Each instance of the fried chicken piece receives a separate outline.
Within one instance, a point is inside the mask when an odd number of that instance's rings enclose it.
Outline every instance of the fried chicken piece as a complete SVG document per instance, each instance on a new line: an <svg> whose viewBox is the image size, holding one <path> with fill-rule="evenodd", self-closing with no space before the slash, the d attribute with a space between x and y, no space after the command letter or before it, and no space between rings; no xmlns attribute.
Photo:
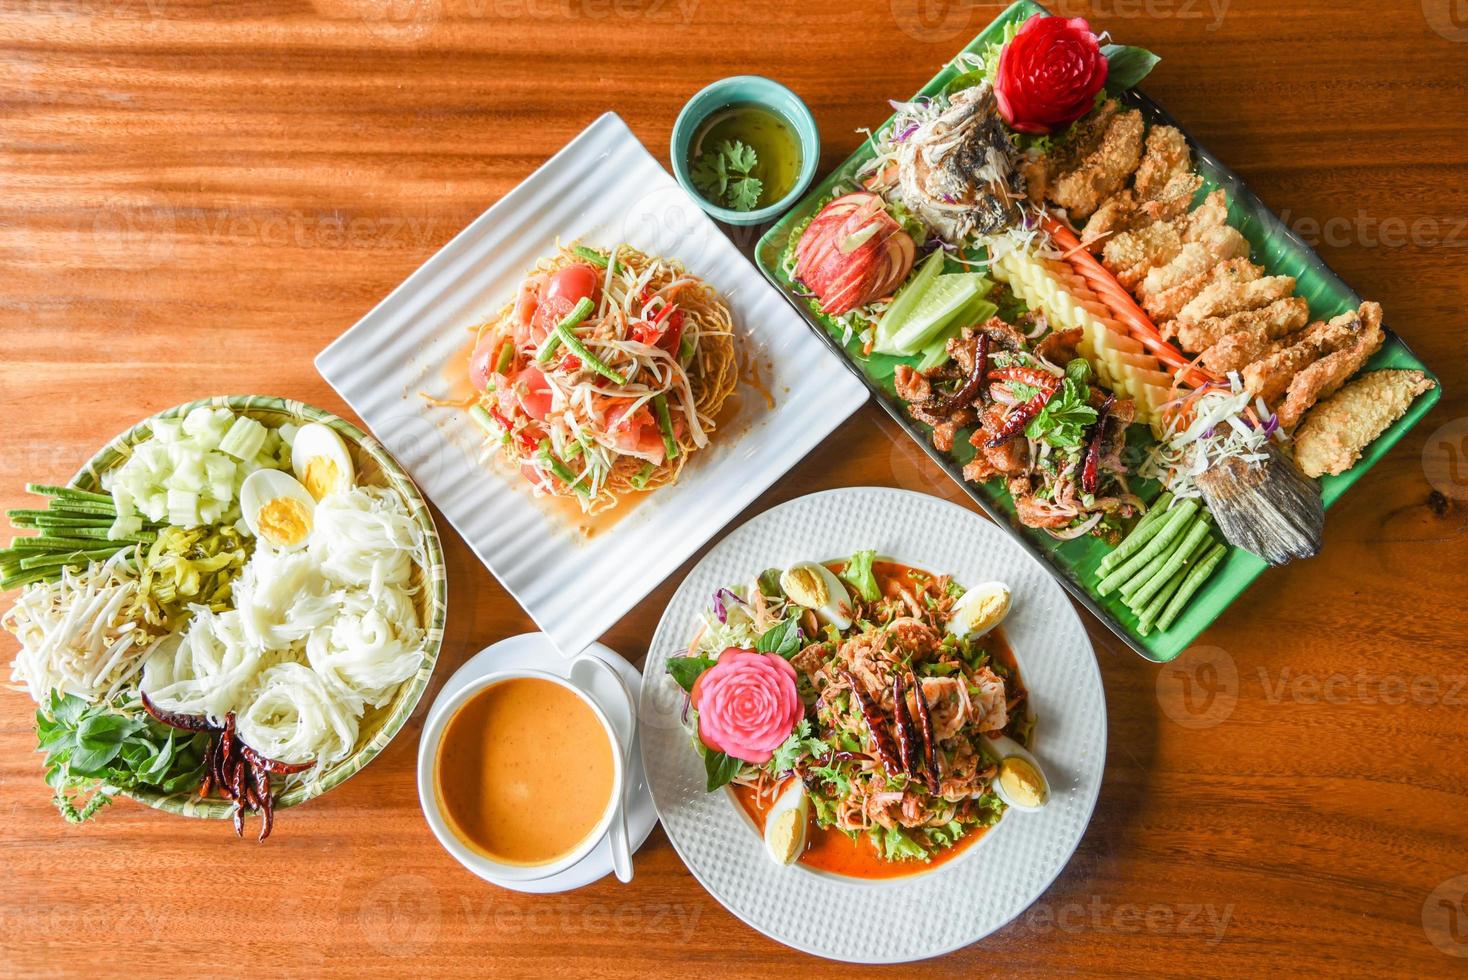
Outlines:
<svg viewBox="0 0 1468 980"><path fill-rule="evenodd" d="M1277 343L1267 355L1244 368L1242 378L1247 389L1272 404L1289 389L1295 376L1316 361L1353 346L1362 335L1373 332L1367 317L1374 317L1376 324L1374 332L1379 334L1380 307L1376 304L1366 303L1358 310L1344 313L1327 322L1317 322Z"/></svg>
<svg viewBox="0 0 1468 980"><path fill-rule="evenodd" d="M1151 269L1170 262L1180 254L1185 243L1205 241L1216 229L1226 226L1227 208L1224 192L1220 190L1210 194L1200 206L1189 214L1161 221L1115 236L1103 247L1103 262L1123 286L1133 290Z"/></svg>
<svg viewBox="0 0 1468 980"><path fill-rule="evenodd" d="M1228 224L1205 232L1197 241L1185 243L1179 253L1170 262L1152 268L1137 286L1137 295L1154 319L1171 319L1207 282L1207 277L1221 265L1237 259L1247 259L1250 246L1242 234ZM1179 291L1179 287L1191 284L1195 287L1190 291Z"/></svg>
<svg viewBox="0 0 1468 980"><path fill-rule="evenodd" d="M1137 169L1134 186L1138 200L1158 200L1164 196L1164 191L1176 177L1189 174L1191 165L1191 151L1181 131L1172 126L1154 126L1148 134L1146 142L1146 153Z"/></svg>
<svg viewBox="0 0 1468 980"><path fill-rule="evenodd" d="M1359 310L1360 328L1354 342L1347 347L1325 356L1302 370L1291 379L1284 403L1277 411L1280 425L1288 431L1296 426L1305 412L1319 400L1335 393L1350 376L1356 373L1384 342L1384 334L1381 328L1381 307L1374 303L1363 303Z"/></svg>
<svg viewBox="0 0 1468 980"><path fill-rule="evenodd" d="M1028 468L1028 442L1023 439L1013 439L997 447L991 447L987 445L993 434L1003 423L1005 409L997 404L992 404L982 413L980 425L970 437L970 442L976 449L974 457L963 469L963 477L974 482L983 482L1000 475L1013 476L1025 473Z"/></svg>
<svg viewBox="0 0 1468 980"><path fill-rule="evenodd" d="M1199 356L1198 363L1202 368L1219 375L1224 375L1232 371L1242 371L1245 367L1269 354L1276 347L1275 343L1261 333L1246 330L1242 330L1223 336Z"/></svg>
<svg viewBox="0 0 1468 980"><path fill-rule="evenodd" d="M1081 237L1093 251L1097 250L1106 237L1152 222L1170 220L1184 213L1202 182L1202 177L1192 172L1190 151L1180 131L1169 126L1156 126L1148 133L1145 152L1138 168L1134 188L1118 190L1100 206L1087 222Z"/></svg>
<svg viewBox="0 0 1468 980"><path fill-rule="evenodd" d="M1098 147L1079 161L1075 168L1061 173L1048 192L1049 199L1065 208L1073 221L1085 220L1109 197L1122 187L1139 165L1142 147L1143 121L1139 110L1118 113L1108 124Z"/></svg>
<svg viewBox="0 0 1468 980"><path fill-rule="evenodd" d="M1260 308L1292 295L1296 282L1293 276L1267 276L1242 284L1226 280L1210 284L1184 306L1178 313L1176 331L1180 334L1189 320L1195 323L1214 317L1224 317L1234 313Z"/></svg>
<svg viewBox="0 0 1468 980"><path fill-rule="evenodd" d="M1380 370L1365 374L1314 406L1305 416L1294 436L1295 459L1302 471L1309 477L1340 474L1351 468L1370 444L1406 411L1417 396L1437 386L1419 370Z"/></svg>
<svg viewBox="0 0 1468 980"><path fill-rule="evenodd" d="M1099 145L1112 120L1120 112L1120 105L1115 99L1108 99L1083 118L1062 146L1038 157L1028 157L1019 164L1020 173L1024 177L1027 195L1031 203L1039 204L1049 197L1055 183L1061 174L1075 167L1078 160L1085 158Z"/></svg>
<svg viewBox="0 0 1468 980"><path fill-rule="evenodd" d="M1205 351L1224 337L1239 332L1257 334L1268 340L1280 338L1303 327L1309 320L1308 303L1301 297L1289 296L1275 300L1264 306L1196 321L1179 318L1175 329L1179 344L1184 351Z"/></svg>
<svg viewBox="0 0 1468 980"><path fill-rule="evenodd" d="M931 386L928 379L909 365L899 364L894 369L894 387L897 394L902 400L909 403L927 401L931 396Z"/></svg>

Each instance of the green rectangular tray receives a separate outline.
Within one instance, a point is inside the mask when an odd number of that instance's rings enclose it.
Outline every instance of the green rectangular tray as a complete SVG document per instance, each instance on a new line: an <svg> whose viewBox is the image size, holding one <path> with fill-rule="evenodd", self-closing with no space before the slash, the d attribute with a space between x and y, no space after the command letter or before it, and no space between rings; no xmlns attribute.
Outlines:
<svg viewBox="0 0 1468 980"><path fill-rule="evenodd" d="M963 480L961 470L974 451L961 437L950 454L932 448L928 427L912 420L896 396L892 380L894 366L917 360L883 355L862 356L858 339L843 342L843 330L814 311L779 266L791 234L842 181L850 184L853 173L873 155L867 140L759 240L755 259L764 274L804 316L808 323L863 381L883 408L992 519L1007 528L1031 554L1048 564L1064 587L1142 657L1158 662L1168 662L1188 647L1269 566L1243 549L1231 548L1224 562L1168 630L1140 636L1135 615L1116 596L1097 596L1095 569L1109 548L1093 537L1064 542L1018 523L1010 497L998 483L976 484ZM1252 244L1253 258L1270 273L1296 276L1298 293L1308 300L1313 318L1328 318L1358 306L1362 299L1308 246L1269 210L1237 175L1189 136L1204 186L1200 195L1221 186L1228 195L1230 220ZM1425 414L1442 394L1440 385L1415 401L1407 413L1378 438L1349 472L1320 480L1327 509ZM1366 369L1399 368L1428 369L1390 329L1384 344ZM963 50L972 53L998 37L1007 24L1046 10L1040 4L1023 0L1011 5ZM1135 90L1123 96L1123 101L1141 110L1149 123L1181 126L1154 102ZM935 96L958 72L949 64L917 94ZM1142 486L1143 491L1156 492L1156 486ZM892 125L891 117L877 133Z"/></svg>

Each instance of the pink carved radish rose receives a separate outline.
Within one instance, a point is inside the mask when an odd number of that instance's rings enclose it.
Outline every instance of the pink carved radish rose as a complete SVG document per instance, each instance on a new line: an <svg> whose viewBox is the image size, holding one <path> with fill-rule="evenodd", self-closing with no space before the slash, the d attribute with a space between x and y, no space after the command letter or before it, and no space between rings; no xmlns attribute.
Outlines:
<svg viewBox="0 0 1468 980"><path fill-rule="evenodd" d="M804 709L796 687L796 672L781 655L728 648L720 654L716 664L700 675L691 692L692 704L698 712L698 735L704 745L741 761L756 764L768 762L777 747L787 739L802 717Z"/></svg>

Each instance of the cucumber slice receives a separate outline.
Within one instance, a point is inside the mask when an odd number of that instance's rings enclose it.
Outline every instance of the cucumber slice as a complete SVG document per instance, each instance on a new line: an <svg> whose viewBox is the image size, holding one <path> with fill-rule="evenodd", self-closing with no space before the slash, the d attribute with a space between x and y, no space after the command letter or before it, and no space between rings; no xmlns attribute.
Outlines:
<svg viewBox="0 0 1468 980"><path fill-rule="evenodd" d="M912 310L922 299L931 284L942 271L944 256L941 249L937 249L926 258L895 297L875 326L874 349L885 352L890 348L893 335L908 319Z"/></svg>
<svg viewBox="0 0 1468 980"><path fill-rule="evenodd" d="M938 276L909 314L906 322L892 334L890 349L882 352L897 354L913 354L925 347L946 327L959 317L988 287L988 280L981 275L960 273Z"/></svg>

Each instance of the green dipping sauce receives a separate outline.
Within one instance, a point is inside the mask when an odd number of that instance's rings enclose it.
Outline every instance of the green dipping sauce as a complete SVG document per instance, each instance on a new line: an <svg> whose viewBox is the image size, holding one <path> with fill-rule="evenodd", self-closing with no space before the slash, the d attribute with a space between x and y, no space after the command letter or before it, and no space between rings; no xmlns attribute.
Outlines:
<svg viewBox="0 0 1468 980"><path fill-rule="evenodd" d="M736 103L714 111L700 124L691 142L689 163L690 169L696 166L705 151L712 152L724 142L741 142L754 150L758 159L750 174L763 183L756 209L767 207L783 199L797 183L802 168L802 155L799 137L789 122L780 114L762 105L753 103Z"/></svg>

